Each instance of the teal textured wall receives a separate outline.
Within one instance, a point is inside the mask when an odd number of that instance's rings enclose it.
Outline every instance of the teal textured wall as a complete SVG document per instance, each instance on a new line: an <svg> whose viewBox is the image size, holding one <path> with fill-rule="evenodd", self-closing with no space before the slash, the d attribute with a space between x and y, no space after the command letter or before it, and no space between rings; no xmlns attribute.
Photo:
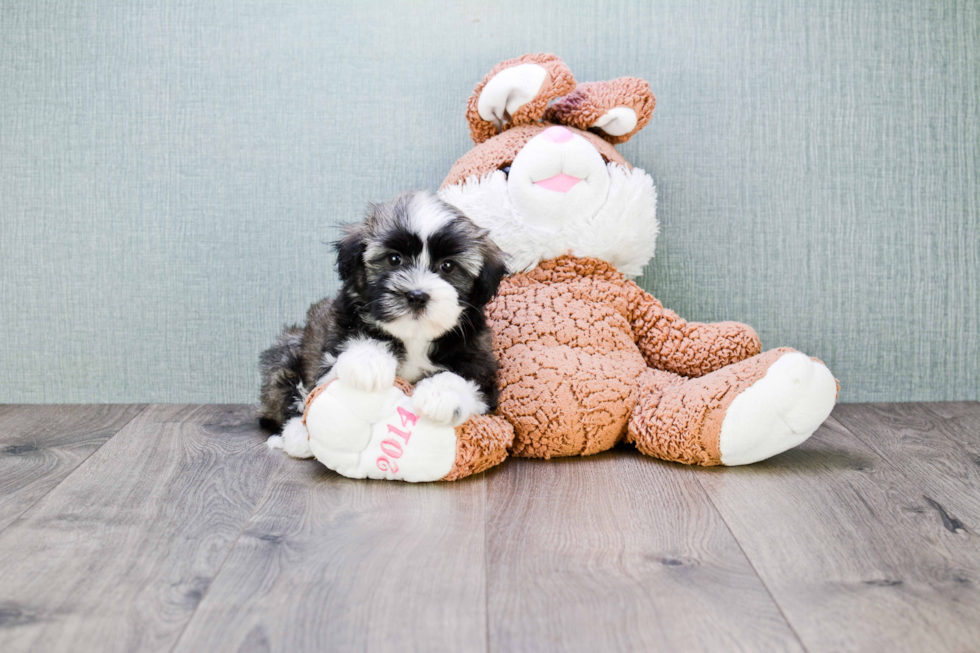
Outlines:
<svg viewBox="0 0 980 653"><path fill-rule="evenodd" d="M358 218L364 203L410 187L436 187L454 160L470 147L463 113L469 91L496 62L531 50L562 55L580 81L631 75L648 79L659 101L651 124L620 151L655 177L660 195L661 241L641 282L668 306L694 320L738 319L756 326L765 346L791 345L825 360L840 379L843 401L977 399L980 363L980 3L817 1L798 3L704 1L587 3L500 0L447 4L416 2L91 2L3 0L0 20L0 402L248 402L257 394L256 356L284 323L300 319L309 303L337 287L326 242L336 234L330 225Z"/></svg>

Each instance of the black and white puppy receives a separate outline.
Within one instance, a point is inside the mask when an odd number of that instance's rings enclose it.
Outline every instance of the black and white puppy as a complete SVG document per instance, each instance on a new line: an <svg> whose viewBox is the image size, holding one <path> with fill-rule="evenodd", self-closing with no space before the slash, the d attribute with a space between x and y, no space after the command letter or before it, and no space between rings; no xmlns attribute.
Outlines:
<svg viewBox="0 0 980 653"><path fill-rule="evenodd" d="M305 326L286 328L275 345L261 354L260 365L263 381L260 410L263 423L283 433L269 439L269 445L297 457L311 457L302 416L308 390L334 378L363 391L382 391L392 386L396 375L417 384L412 403L419 414L443 423L459 425L472 415L494 410L497 403L497 363L491 348L491 336L482 309L493 296L506 270L502 253L486 234L459 211L426 191L411 191L387 203L370 205L365 221L348 226L346 234L335 246L342 288L335 298L324 299L310 307Z"/></svg>

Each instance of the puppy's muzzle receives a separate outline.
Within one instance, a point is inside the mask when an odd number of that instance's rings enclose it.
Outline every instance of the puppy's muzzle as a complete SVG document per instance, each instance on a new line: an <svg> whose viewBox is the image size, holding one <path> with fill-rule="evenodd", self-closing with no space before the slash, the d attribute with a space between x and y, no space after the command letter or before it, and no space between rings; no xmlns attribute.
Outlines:
<svg viewBox="0 0 980 653"><path fill-rule="evenodd" d="M417 289L408 291L405 294L405 299L409 307L414 310L419 311L425 307L430 298L429 294Z"/></svg>

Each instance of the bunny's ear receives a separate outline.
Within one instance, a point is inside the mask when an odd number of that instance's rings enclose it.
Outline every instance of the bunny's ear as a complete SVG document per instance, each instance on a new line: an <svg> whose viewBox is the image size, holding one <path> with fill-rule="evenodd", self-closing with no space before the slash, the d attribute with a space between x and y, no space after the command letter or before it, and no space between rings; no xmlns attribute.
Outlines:
<svg viewBox="0 0 980 653"><path fill-rule="evenodd" d="M594 132L609 142L615 144L626 142L649 122L656 103L648 83L640 78L622 77L614 80L579 84L573 92L557 101L547 110L546 120Z"/></svg>
<svg viewBox="0 0 980 653"><path fill-rule="evenodd" d="M539 121L545 113L551 100L571 92L576 84L571 72L561 59L551 54L528 54L521 57L505 61L495 66L477 86L468 101L467 116L473 141L478 144L511 127Z"/></svg>

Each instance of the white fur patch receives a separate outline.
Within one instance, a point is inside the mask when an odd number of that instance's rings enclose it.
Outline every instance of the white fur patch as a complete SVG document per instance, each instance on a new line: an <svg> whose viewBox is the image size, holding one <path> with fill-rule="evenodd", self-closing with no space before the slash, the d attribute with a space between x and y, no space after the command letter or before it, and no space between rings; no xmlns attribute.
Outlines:
<svg viewBox="0 0 980 653"><path fill-rule="evenodd" d="M484 263L483 257L478 253L471 250L467 250L456 255L451 259L471 275L475 277L479 275Z"/></svg>
<svg viewBox="0 0 980 653"><path fill-rule="evenodd" d="M817 429L829 415L836 401L837 388L835 379L827 367L798 352L792 352L782 356L768 369L766 375L741 392L730 405L722 424L719 442L722 463L729 466L749 464L766 459L801 444Z"/></svg>
<svg viewBox="0 0 980 653"><path fill-rule="evenodd" d="M507 177L502 171L496 171L481 178L471 177L460 183L445 188L439 193L442 199L458 208L479 226L489 231L491 239L509 256L508 267L511 272L531 270L542 261L554 258L566 253L599 258L610 263L623 273L632 276L639 275L654 253L659 226L656 217L656 191L651 177L641 169L608 163L609 187L605 201L594 215L561 222L555 227L542 227L530 216L524 216L515 209L509 193Z"/></svg>
<svg viewBox="0 0 980 653"><path fill-rule="evenodd" d="M322 376L316 381L315 386L318 386L328 382L336 378L336 373L334 366L338 358L329 352L324 352L322 359L322 366L330 368L330 371ZM305 409L305 401L309 391L304 388L304 392L302 396Z"/></svg>
<svg viewBox="0 0 980 653"><path fill-rule="evenodd" d="M267 446L271 449L280 449L292 457L304 459L313 457L309 444L308 432L301 417L294 417L285 423L281 436L271 436L267 441Z"/></svg>
<svg viewBox="0 0 980 653"><path fill-rule="evenodd" d="M344 348L332 370L336 377L354 388L365 391L378 391L391 387L394 383L398 361L387 344L369 338L355 338L344 344Z"/></svg>
<svg viewBox="0 0 980 653"><path fill-rule="evenodd" d="M413 395L413 405L418 413L437 422L457 426L465 422L472 415L485 413L487 408L481 398L478 386L473 382L450 372L442 372L420 382Z"/></svg>
<svg viewBox="0 0 980 653"><path fill-rule="evenodd" d="M300 381L297 386L298 397L294 403L294 409L298 412L302 413L305 409L305 402L309 392L302 381Z"/></svg>
<svg viewBox="0 0 980 653"><path fill-rule="evenodd" d="M456 289L450 284L431 271L414 268L394 273L392 277L398 277L392 282L405 289L416 289L430 295L424 310L418 317L406 315L391 321L376 323L380 328L403 341L410 340L433 340L456 326L459 317L463 311L463 306L459 303Z"/></svg>
<svg viewBox="0 0 980 653"><path fill-rule="evenodd" d="M399 376L412 383L439 370L431 361L429 356L432 340L423 338L419 339L402 340L405 350L405 358L399 364L397 372Z"/></svg>
<svg viewBox="0 0 980 653"><path fill-rule="evenodd" d="M437 197L429 191L421 191L414 194L410 207L409 217L412 229L419 238L425 243L431 235L447 225L455 216L444 208L438 201Z"/></svg>

